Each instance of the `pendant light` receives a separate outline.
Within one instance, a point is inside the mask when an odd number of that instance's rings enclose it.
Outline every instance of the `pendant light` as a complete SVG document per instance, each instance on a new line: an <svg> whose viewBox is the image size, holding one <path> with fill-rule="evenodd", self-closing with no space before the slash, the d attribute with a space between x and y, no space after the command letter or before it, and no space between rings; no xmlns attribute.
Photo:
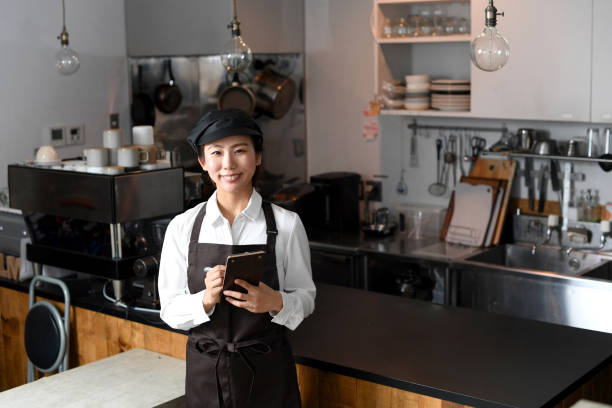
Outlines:
<svg viewBox="0 0 612 408"><path fill-rule="evenodd" d="M63 26L61 34L57 37L61 43L61 49L56 55L56 66L59 72L63 75L70 75L76 72L80 68L80 63L78 55L74 50L69 47L69 35L66 30L65 19L65 5L64 0L62 0L62 12Z"/></svg>
<svg viewBox="0 0 612 408"><path fill-rule="evenodd" d="M490 0L488 5L485 10L485 27L481 34L476 37L471 43L471 59L475 66L484 71L492 72L501 69L507 62L510 55L510 47L508 42L505 37L498 32L496 27L497 19L497 15L504 16L504 13L497 13L497 8L494 7L493 0Z"/></svg>
<svg viewBox="0 0 612 408"><path fill-rule="evenodd" d="M231 30L231 40L224 45L221 55L221 61L227 71L236 74L246 69L250 64L252 60L252 52L249 46L244 41L241 36L240 27L240 21L237 16L237 0L233 0L233 18L228 26Z"/></svg>

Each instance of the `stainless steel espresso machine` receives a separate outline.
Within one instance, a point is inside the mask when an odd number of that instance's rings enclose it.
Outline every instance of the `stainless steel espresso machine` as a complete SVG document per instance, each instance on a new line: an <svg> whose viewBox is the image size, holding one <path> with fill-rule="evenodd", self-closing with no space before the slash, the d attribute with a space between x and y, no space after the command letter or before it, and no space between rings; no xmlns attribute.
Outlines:
<svg viewBox="0 0 612 408"><path fill-rule="evenodd" d="M27 259L33 262L63 268L112 280L115 299L146 308L159 308L159 298L157 292L157 277L159 258L168 218L184 210L184 180L182 168L172 168L149 171L135 171L118 175L109 175L60 170L24 165L8 165L8 176L11 207L22 210L32 243L27 246Z"/></svg>

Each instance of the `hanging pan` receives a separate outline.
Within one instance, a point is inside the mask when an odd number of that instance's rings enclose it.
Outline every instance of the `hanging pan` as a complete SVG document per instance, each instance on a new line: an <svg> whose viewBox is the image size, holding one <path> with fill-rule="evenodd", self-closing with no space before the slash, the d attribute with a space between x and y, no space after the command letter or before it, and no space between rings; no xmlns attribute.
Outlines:
<svg viewBox="0 0 612 408"><path fill-rule="evenodd" d="M247 87L240 84L237 73L236 73L230 86L224 88L219 95L218 100L218 109L237 108L246 111L249 115L253 115L256 103L256 98L252 91Z"/></svg>
<svg viewBox="0 0 612 408"><path fill-rule="evenodd" d="M164 60L164 78L166 70L169 74L169 82L161 84L156 88L156 106L161 112L168 113L172 113L177 110L181 103L182 99L182 95L179 88L175 83L170 60Z"/></svg>
<svg viewBox="0 0 612 408"><path fill-rule="evenodd" d="M133 126L149 125L154 127L155 121L155 106L151 97L143 90L142 77L142 66L138 64L138 92L133 95L131 109L131 117Z"/></svg>
<svg viewBox="0 0 612 408"><path fill-rule="evenodd" d="M275 119L280 119L289 111L295 98L297 87L294 81L289 77L279 74L270 67L266 67L261 72L256 75L255 80L256 88L255 86L256 104L257 108L267 115Z"/></svg>

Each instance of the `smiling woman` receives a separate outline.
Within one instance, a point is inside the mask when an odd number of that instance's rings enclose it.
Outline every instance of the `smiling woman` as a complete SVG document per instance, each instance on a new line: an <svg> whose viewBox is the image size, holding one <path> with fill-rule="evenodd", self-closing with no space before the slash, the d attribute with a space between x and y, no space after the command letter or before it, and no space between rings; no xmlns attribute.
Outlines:
<svg viewBox="0 0 612 408"><path fill-rule="evenodd" d="M300 407L300 398L293 355L285 333L289 329L294 330L314 309L315 288L312 278L308 240L298 215L263 200L253 188L253 179L262 161L263 135L258 125L246 112L236 109L208 112L190 133L188 141L197 153L201 168L207 172L217 189L206 203L201 204L174 218L168 227L163 247L159 272L160 316L170 327L190 331L187 347L186 395L188 406L229 407ZM247 289L245 293L233 290L223 290L227 258L231 255L265 250L265 266L260 282L256 285L237 279L233 283Z"/></svg>

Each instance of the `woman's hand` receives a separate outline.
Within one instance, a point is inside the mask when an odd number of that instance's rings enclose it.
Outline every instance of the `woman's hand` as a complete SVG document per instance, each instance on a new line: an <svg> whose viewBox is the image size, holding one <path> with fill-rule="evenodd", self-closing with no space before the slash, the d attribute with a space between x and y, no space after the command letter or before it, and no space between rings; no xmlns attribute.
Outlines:
<svg viewBox="0 0 612 408"><path fill-rule="evenodd" d="M204 312L209 313L215 304L220 302L222 287L223 289L223 280L225 273L225 265L217 265L208 271L205 278L205 289L203 300Z"/></svg>
<svg viewBox="0 0 612 408"><path fill-rule="evenodd" d="M280 292L271 288L262 282L257 286L252 285L245 281L236 278L235 283L249 291L245 294L240 292L227 290L223 292L228 302L237 307L243 308L253 313L258 313L273 312L277 313L282 309L283 305L282 296Z"/></svg>

